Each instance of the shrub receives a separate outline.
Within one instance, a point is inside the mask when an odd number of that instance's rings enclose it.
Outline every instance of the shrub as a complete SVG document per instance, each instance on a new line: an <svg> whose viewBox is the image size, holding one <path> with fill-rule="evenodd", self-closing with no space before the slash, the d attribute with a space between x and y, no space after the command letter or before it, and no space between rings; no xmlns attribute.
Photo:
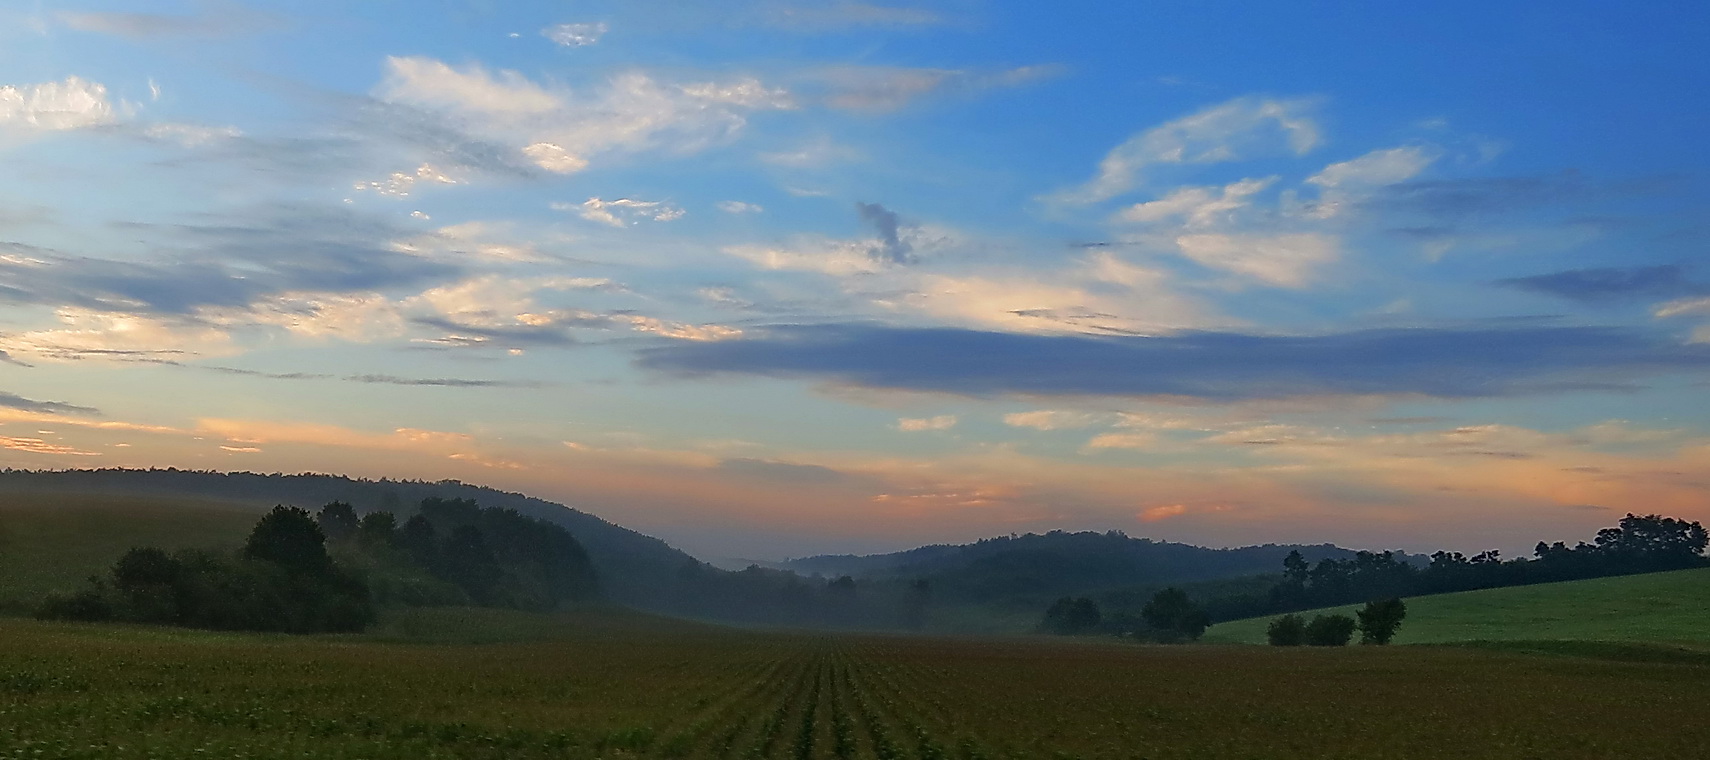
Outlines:
<svg viewBox="0 0 1710 760"><path fill-rule="evenodd" d="M1306 642L1306 625L1298 615L1288 614L1273 620L1267 630L1267 637L1271 646L1300 646Z"/></svg>
<svg viewBox="0 0 1710 760"><path fill-rule="evenodd" d="M1371 645L1388 645L1399 628L1406 614L1406 606L1399 598L1368 602L1363 609L1357 612L1359 630L1361 634L1361 643Z"/></svg>
<svg viewBox="0 0 1710 760"><path fill-rule="evenodd" d="M1348 644L1356 627L1355 619L1343 615L1320 615L1315 617L1305 626L1305 639L1307 644L1314 646L1344 646Z"/></svg>

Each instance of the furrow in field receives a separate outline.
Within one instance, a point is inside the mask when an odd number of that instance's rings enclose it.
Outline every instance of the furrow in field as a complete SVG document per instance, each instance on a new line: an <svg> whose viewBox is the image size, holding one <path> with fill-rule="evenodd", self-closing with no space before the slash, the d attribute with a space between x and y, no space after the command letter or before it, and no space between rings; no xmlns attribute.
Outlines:
<svg viewBox="0 0 1710 760"><path fill-rule="evenodd" d="M694 755L715 756L718 749L729 744L724 738L740 734L745 720L754 710L755 703L768 701L769 693L778 690L780 683L787 683L786 674L798 664L798 658L783 658L738 671L728 676L723 689L701 701L699 709L688 715L666 734L667 738L658 746L657 755L670 758L687 757Z"/></svg>

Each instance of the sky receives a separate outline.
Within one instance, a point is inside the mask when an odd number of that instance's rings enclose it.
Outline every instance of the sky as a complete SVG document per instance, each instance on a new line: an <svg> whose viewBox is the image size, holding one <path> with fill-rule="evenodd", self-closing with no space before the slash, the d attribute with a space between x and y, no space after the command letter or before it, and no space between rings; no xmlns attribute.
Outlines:
<svg viewBox="0 0 1710 760"><path fill-rule="evenodd" d="M1376 548L1528 551L1534 541L1584 539L1629 511L1710 520L1710 62L1710 7L1702 3L1448 2L1423 4L780 0L62 3L0 0L0 467L166 467L462 480L561 501L713 559L882 551L1031 531L1097 529L1216 546L1296 541Z"/></svg>

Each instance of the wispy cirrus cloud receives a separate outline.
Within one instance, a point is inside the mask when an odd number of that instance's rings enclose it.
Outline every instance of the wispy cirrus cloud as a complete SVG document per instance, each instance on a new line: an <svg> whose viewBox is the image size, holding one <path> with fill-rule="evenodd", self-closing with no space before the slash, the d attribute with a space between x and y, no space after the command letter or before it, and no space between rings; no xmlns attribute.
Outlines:
<svg viewBox="0 0 1710 760"><path fill-rule="evenodd" d="M790 93L748 77L666 83L638 70L617 75L591 95L582 95L560 85L538 83L513 70L490 71L477 63L458 67L427 57L390 57L376 95L383 101L409 106L440 117L456 129L508 147L542 170L560 174L579 172L600 154L658 149L677 154L691 153L734 138L745 127L750 113L797 107Z"/></svg>
<svg viewBox="0 0 1710 760"><path fill-rule="evenodd" d="M66 27L77 31L104 34L142 40L181 37L210 37L257 33L276 30L287 26L285 18L235 3L208 0L197 4L200 11L194 14L169 14L93 11L62 11L56 14L57 20Z"/></svg>
<svg viewBox="0 0 1710 760"><path fill-rule="evenodd" d="M1085 183L1042 197L1049 202L1068 205L1081 205L1102 202L1132 190L1142 181L1145 171L1151 166L1177 164L1212 164L1280 152L1304 155L1320 143L1320 129L1311 115L1315 102L1305 99L1284 100L1267 98L1243 97L1214 106L1138 133L1111 150L1099 164L1096 175Z"/></svg>
<svg viewBox="0 0 1710 760"><path fill-rule="evenodd" d="M897 110L924 99L971 96L985 91L1026 86L1060 76L1068 70L1064 65L1044 64L989 71L900 67L846 66L828 68L811 73L806 80L811 89L817 89L823 102L831 108L879 113Z"/></svg>

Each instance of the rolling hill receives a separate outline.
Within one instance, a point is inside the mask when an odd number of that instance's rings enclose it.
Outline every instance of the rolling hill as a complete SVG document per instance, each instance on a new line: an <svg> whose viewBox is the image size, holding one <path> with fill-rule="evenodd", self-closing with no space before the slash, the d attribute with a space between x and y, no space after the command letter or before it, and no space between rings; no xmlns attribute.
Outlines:
<svg viewBox="0 0 1710 760"><path fill-rule="evenodd" d="M1493 589L1407 598L1408 614L1394 644L1427 644L1478 641L1532 641L1551 640L1679 643L1701 646L1710 644L1710 568L1695 569ZM1275 616L1225 622L1209 628L1203 639L1208 642L1265 644L1267 626ZM1351 616L1359 604L1300 613L1305 617L1332 612Z"/></svg>
<svg viewBox="0 0 1710 760"><path fill-rule="evenodd" d="M171 550L190 548L230 548L240 545L256 520L256 513L232 503L146 496L60 494L0 494L0 609L27 609L47 593L76 590L91 575L105 574L118 557L134 546L155 546Z"/></svg>

